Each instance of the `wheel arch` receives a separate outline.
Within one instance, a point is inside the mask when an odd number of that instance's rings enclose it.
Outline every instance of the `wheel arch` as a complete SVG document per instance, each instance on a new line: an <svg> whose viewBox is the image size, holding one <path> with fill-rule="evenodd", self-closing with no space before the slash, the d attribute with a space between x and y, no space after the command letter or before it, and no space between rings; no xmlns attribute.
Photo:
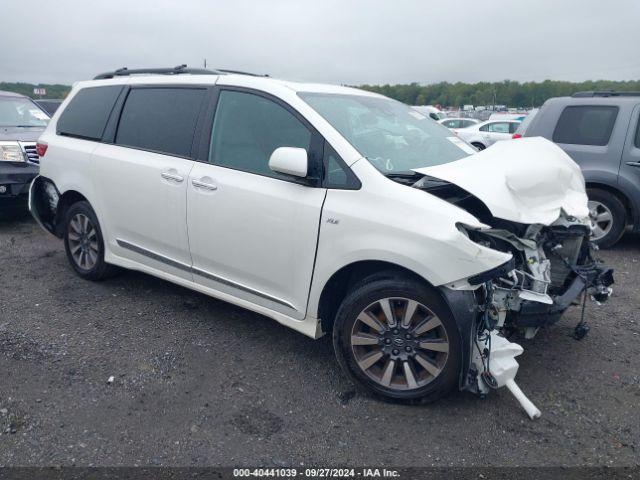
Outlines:
<svg viewBox="0 0 640 480"><path fill-rule="evenodd" d="M332 274L323 287L318 301L317 316L320 320L323 332L327 333L332 331L335 316L340 305L352 286L361 279L379 271L383 275L388 274L389 276L399 274L423 283L438 293L449 307L459 334L461 361L460 374L457 385L461 389L467 388L468 374L471 362L472 338L477 312L475 293L470 290L453 290L442 287L438 288L421 275L408 268L393 262L374 260L360 260L345 265Z"/></svg>
<svg viewBox="0 0 640 480"><path fill-rule="evenodd" d="M46 177L38 176L34 181L31 187L30 192L29 206L32 214L41 226L54 235L60 238L63 236L63 220L67 210L70 206L79 201L86 201L91 203L85 195L76 189L68 189L61 193L55 183Z"/></svg>
<svg viewBox="0 0 640 480"><path fill-rule="evenodd" d="M325 283L319 296L318 305L316 311L314 312L321 322L323 332L327 332L331 331L337 310L352 286L360 280L374 273L379 272L382 274L395 274L404 275L422 282L432 288L434 287L427 279L410 269L399 264L386 261L376 260L360 260L345 265L333 273Z"/></svg>

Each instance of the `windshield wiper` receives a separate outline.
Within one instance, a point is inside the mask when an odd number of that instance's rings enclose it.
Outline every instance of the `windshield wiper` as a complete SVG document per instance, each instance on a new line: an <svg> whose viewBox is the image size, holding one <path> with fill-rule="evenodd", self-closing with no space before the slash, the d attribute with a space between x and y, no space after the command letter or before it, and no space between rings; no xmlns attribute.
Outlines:
<svg viewBox="0 0 640 480"><path fill-rule="evenodd" d="M425 175L412 171L398 171L396 172L387 172L382 174L386 176L386 177L391 178L405 178L409 179L414 178L419 178Z"/></svg>

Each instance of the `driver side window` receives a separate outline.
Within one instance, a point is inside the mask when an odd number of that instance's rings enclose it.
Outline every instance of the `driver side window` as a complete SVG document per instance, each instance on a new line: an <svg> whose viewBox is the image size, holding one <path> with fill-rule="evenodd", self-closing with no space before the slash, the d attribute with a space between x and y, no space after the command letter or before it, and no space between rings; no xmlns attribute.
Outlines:
<svg viewBox="0 0 640 480"><path fill-rule="evenodd" d="M224 90L220 92L214 120L209 156L209 162L217 165L275 178L286 178L286 176L273 171L268 167L269 158L276 148L285 146L303 148L309 152L312 135L308 128L304 125L289 111L272 100L252 93Z"/></svg>

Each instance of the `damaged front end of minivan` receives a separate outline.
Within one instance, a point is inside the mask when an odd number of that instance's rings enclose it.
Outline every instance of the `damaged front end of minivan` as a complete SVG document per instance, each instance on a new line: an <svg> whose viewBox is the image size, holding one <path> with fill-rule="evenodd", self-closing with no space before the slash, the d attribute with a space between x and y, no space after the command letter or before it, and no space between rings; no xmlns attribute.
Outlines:
<svg viewBox="0 0 640 480"><path fill-rule="evenodd" d="M462 388L484 395L494 388L507 386L533 419L540 414L513 381L518 367L514 357L523 352L522 347L505 339L517 330L530 339L542 328L557 322L568 307L576 303L582 308L581 319L573 331L576 339L584 338L589 329L584 318L587 297L598 303L606 301L612 293L613 271L593 257L594 247L590 241L591 227L583 178L577 166L555 145L543 139L531 139L527 145L505 142L480 153L450 164L416 170L423 176L411 185L469 212L481 222L481 227L457 223L458 229L473 242L484 247L512 254L512 259L505 264L443 287L474 289L477 308L476 324L472 333L469 367Z"/></svg>

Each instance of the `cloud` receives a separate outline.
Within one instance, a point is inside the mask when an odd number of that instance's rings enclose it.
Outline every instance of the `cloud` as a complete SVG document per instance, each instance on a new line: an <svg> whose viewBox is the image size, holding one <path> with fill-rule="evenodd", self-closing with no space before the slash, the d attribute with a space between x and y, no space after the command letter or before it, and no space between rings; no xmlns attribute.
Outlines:
<svg viewBox="0 0 640 480"><path fill-rule="evenodd" d="M532 80L640 79L640 62L638 58L640 3L634 0L613 0L607 9L597 0L538 0L534 2L455 0L436 1L418 0L235 0L226 2L214 0L153 1L149 0L96 2L84 0L58 0L51 2L28 0L5 0L2 8L3 27L0 31L0 80L51 83L69 83L120 67L171 66L183 63L200 67L205 57L210 67L246 70L284 78L347 84L455 81Z"/></svg>

